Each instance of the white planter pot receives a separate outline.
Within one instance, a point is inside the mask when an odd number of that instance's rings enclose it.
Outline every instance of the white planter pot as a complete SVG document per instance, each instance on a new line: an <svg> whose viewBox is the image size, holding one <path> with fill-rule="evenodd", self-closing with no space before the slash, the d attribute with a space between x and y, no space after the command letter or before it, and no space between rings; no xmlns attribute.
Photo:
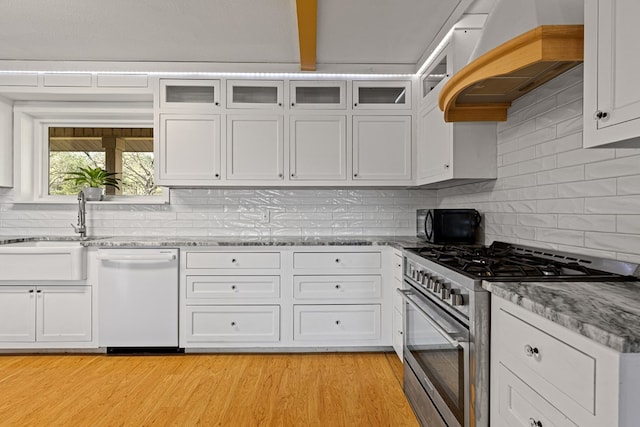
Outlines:
<svg viewBox="0 0 640 427"><path fill-rule="evenodd" d="M99 201L103 200L104 196L104 188L84 187L82 191L83 191L86 200L89 201Z"/></svg>

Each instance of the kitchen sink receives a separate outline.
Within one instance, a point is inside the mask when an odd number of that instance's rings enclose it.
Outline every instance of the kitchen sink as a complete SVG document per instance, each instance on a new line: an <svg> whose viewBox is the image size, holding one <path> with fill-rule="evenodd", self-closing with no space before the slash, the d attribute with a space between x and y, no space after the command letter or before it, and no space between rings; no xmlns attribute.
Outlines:
<svg viewBox="0 0 640 427"><path fill-rule="evenodd" d="M86 280L86 249L79 240L34 240L0 245L0 281L51 280Z"/></svg>

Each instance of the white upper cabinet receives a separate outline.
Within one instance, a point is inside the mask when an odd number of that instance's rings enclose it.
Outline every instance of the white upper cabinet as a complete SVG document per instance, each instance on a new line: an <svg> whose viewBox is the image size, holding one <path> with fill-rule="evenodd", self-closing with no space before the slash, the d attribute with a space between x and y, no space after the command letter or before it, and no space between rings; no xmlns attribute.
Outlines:
<svg viewBox="0 0 640 427"><path fill-rule="evenodd" d="M386 110L405 109L412 109L412 100L411 96L412 90L412 86L411 81L353 81L353 108L357 110L366 109L382 109Z"/></svg>
<svg viewBox="0 0 640 427"><path fill-rule="evenodd" d="M430 98L431 103L426 105L420 112L418 118L417 163L417 185L433 184L456 179L491 179L497 177L497 154L496 150L497 130L496 123L486 122L472 122L446 123L442 112L437 105L437 97Z"/></svg>
<svg viewBox="0 0 640 427"><path fill-rule="evenodd" d="M353 116L353 181L411 181L411 116Z"/></svg>
<svg viewBox="0 0 640 427"><path fill-rule="evenodd" d="M627 147L640 147L640 85L638 85L637 71L640 67L640 55L638 55L638 43L634 35L637 29L637 19L640 14L640 3L636 0L585 0L585 48L584 83L584 132L583 143L585 148L602 146L614 148Z"/></svg>
<svg viewBox="0 0 640 427"><path fill-rule="evenodd" d="M346 144L346 116L318 115L305 115L303 116L291 116L290 121L290 180L346 180L347 174L346 170L347 162L346 157L347 153Z"/></svg>
<svg viewBox="0 0 640 427"><path fill-rule="evenodd" d="M275 115L246 114L248 115L233 115L227 116L227 172L226 176L227 180L245 180L280 181L284 180L284 149L283 126L283 115Z"/></svg>
<svg viewBox="0 0 640 427"><path fill-rule="evenodd" d="M155 182L159 185L204 185L216 183L220 178L220 115L174 114L160 114L158 119L159 135L154 146L156 159L155 166L157 174Z"/></svg>
<svg viewBox="0 0 640 427"><path fill-rule="evenodd" d="M227 108L265 109L282 109L283 105L283 81L271 81L267 80L263 81L247 80L227 80Z"/></svg>
<svg viewBox="0 0 640 427"><path fill-rule="evenodd" d="M345 109L346 105L346 81L290 81L290 105L292 109Z"/></svg>
<svg viewBox="0 0 640 427"><path fill-rule="evenodd" d="M162 111L189 111L210 112L219 110L220 104L220 80L190 80L160 79L159 106Z"/></svg>
<svg viewBox="0 0 640 427"><path fill-rule="evenodd" d="M0 187L11 187L13 182L12 178L13 172L13 110L12 103L7 100L0 98Z"/></svg>

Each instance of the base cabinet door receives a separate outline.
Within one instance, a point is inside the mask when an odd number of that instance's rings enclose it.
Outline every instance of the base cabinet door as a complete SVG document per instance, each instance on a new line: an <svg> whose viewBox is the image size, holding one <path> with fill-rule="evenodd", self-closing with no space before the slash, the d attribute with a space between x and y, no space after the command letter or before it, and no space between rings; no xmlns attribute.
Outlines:
<svg viewBox="0 0 640 427"><path fill-rule="evenodd" d="M36 335L37 341L48 342L68 342L91 341L92 337L92 299L90 286L43 286L38 288L36 292L37 304L36 318L37 322Z"/></svg>
<svg viewBox="0 0 640 427"><path fill-rule="evenodd" d="M0 342L35 342L35 310L36 304L35 287L31 286L3 286L0 286Z"/></svg>
<svg viewBox="0 0 640 427"><path fill-rule="evenodd" d="M256 305L254 306L187 306L187 331L186 342L191 343L210 343L214 342L227 343L260 342L278 342L280 338L280 307L276 305Z"/></svg>

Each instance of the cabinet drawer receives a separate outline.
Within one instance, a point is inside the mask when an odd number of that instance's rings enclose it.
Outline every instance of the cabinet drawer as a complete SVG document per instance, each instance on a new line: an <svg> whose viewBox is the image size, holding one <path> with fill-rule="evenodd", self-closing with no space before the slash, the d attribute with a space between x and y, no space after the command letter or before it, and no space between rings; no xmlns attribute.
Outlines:
<svg viewBox="0 0 640 427"><path fill-rule="evenodd" d="M378 275L367 275L363 276L294 276L294 297L297 299L312 299L335 298L339 299L358 298L377 298L381 297L381 277Z"/></svg>
<svg viewBox="0 0 640 427"><path fill-rule="evenodd" d="M242 299L257 298L278 298L280 295L280 276L187 276L186 280L187 284L187 298L201 299L212 298Z"/></svg>
<svg viewBox="0 0 640 427"><path fill-rule="evenodd" d="M254 253L246 252L187 252L186 267L194 269L231 269L235 268L240 269L280 269L280 254L276 252L258 252Z"/></svg>
<svg viewBox="0 0 640 427"><path fill-rule="evenodd" d="M574 423L546 400L527 385L502 364L499 364L498 380L499 393L498 410L499 414L492 414L492 419L497 418L496 422L500 425L512 427L528 427L538 422L543 426L570 427L577 427L577 424Z"/></svg>
<svg viewBox="0 0 640 427"><path fill-rule="evenodd" d="M499 310L498 322L501 331L497 338L497 348L503 349L500 355L495 355L515 374L541 394L546 395L558 390L590 412L594 414L595 396L595 362L594 358L538 329L509 313L503 310Z"/></svg>
<svg viewBox="0 0 640 427"><path fill-rule="evenodd" d="M276 305L267 305L263 306L187 306L187 342L274 342L279 341L280 333L280 307Z"/></svg>
<svg viewBox="0 0 640 427"><path fill-rule="evenodd" d="M294 340L300 341L339 342L358 340L379 340L381 336L380 327L380 305L294 305Z"/></svg>
<svg viewBox="0 0 640 427"><path fill-rule="evenodd" d="M339 252L317 253L301 253L294 253L294 268L299 269L334 269L338 270L342 269L371 268L380 268L381 264L381 254L378 252Z"/></svg>

